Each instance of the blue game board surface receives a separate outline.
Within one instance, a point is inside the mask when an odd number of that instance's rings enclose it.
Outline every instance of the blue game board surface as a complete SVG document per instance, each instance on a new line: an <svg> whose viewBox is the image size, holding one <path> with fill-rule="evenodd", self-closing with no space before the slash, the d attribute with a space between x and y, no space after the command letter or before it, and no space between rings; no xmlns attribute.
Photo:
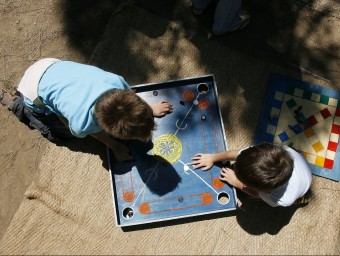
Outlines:
<svg viewBox="0 0 340 256"><path fill-rule="evenodd" d="M220 167L216 166L205 172L199 169L195 170L189 164L193 156L198 153L213 153L225 151L227 146L218 100L216 84L213 75L165 82L164 83L135 86L136 93L150 104L156 103L163 99L172 103L174 107L173 112L161 118L156 118L157 128L154 132L152 141L146 144L136 141L126 141L134 160L129 162L116 162L109 149L109 160L114 207L117 226L128 226L226 211L236 210L237 200L235 189L220 180Z"/></svg>
<svg viewBox="0 0 340 256"><path fill-rule="evenodd" d="M340 122L340 92L335 90L277 74L271 74L269 78L263 107L257 128L255 139L255 144L263 142L269 142L287 145L295 149L304 155L311 168L313 174L337 181L340 181L340 150L339 146Z"/></svg>

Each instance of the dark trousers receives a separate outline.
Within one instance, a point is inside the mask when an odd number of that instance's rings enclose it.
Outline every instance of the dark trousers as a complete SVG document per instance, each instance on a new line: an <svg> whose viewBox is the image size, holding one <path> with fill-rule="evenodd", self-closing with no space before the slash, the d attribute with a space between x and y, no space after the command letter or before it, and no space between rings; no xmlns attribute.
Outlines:
<svg viewBox="0 0 340 256"><path fill-rule="evenodd" d="M17 95L9 106L9 110L13 112L18 119L33 129L37 129L44 137L53 142L63 141L68 139L75 138L71 133L69 129L60 119L56 114L51 114L47 115L34 112L31 108L24 104L23 97L21 93L17 91Z"/></svg>

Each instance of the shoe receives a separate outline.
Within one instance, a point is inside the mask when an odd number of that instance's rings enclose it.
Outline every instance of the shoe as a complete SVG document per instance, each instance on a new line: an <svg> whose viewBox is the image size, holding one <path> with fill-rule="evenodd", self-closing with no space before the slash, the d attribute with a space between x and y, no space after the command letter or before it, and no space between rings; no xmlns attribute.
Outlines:
<svg viewBox="0 0 340 256"><path fill-rule="evenodd" d="M0 94L0 101L1 105L2 105L8 108L8 110L11 110L13 106L14 100L19 96L14 96L14 97L9 93L5 91L2 91Z"/></svg>
<svg viewBox="0 0 340 256"><path fill-rule="evenodd" d="M235 28L227 32L232 32L239 31L243 29L249 24L250 20L250 16L247 11L243 11L240 13L239 20L239 21L235 27Z"/></svg>
<svg viewBox="0 0 340 256"><path fill-rule="evenodd" d="M239 19L237 23L234 28L225 32L220 33L218 32L212 32L213 35L218 36L226 34L226 33L239 31L243 29L249 24L250 20L250 16L248 12L244 10L242 10L240 14Z"/></svg>
<svg viewBox="0 0 340 256"><path fill-rule="evenodd" d="M312 197L312 193L310 189L303 195L303 196L296 200L294 204L306 204L310 202Z"/></svg>
<svg viewBox="0 0 340 256"><path fill-rule="evenodd" d="M197 16L202 15L202 13L203 13L205 9L196 9L196 8L192 6L192 8L191 9L193 14Z"/></svg>
<svg viewBox="0 0 340 256"><path fill-rule="evenodd" d="M4 91L3 90L0 94L0 103L4 106L8 106L8 105L12 99L12 97L8 92Z"/></svg>
<svg viewBox="0 0 340 256"><path fill-rule="evenodd" d="M234 32L239 31L243 29L249 24L250 20L250 16L247 11L242 10L240 14L238 23L236 25L232 30L229 30L225 32L213 32L211 33L215 36L220 36L226 34L230 32ZM208 38L210 38L209 36Z"/></svg>

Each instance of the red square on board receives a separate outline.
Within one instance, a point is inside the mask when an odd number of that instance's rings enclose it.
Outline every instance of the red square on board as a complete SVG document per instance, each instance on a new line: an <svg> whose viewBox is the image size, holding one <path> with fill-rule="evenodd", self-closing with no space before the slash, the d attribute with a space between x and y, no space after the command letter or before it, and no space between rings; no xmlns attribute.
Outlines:
<svg viewBox="0 0 340 256"><path fill-rule="evenodd" d="M335 117L336 116L340 117L340 108L337 108L335 113Z"/></svg>
<svg viewBox="0 0 340 256"><path fill-rule="evenodd" d="M340 134L340 126L335 124L332 124L332 128L331 132L336 134Z"/></svg>
<svg viewBox="0 0 340 256"><path fill-rule="evenodd" d="M338 144L338 143L330 141L329 141L327 149L331 151L332 151L336 152Z"/></svg>
<svg viewBox="0 0 340 256"><path fill-rule="evenodd" d="M324 163L324 167L330 169L334 168L333 167L334 161L326 158Z"/></svg>
<svg viewBox="0 0 340 256"><path fill-rule="evenodd" d="M312 116L311 116L307 119L308 123L308 127L312 126L318 123L314 115Z"/></svg>
<svg viewBox="0 0 340 256"><path fill-rule="evenodd" d="M326 108L320 111L320 112L324 118L325 119L330 116L331 116L331 114L329 110L327 109L329 108Z"/></svg>

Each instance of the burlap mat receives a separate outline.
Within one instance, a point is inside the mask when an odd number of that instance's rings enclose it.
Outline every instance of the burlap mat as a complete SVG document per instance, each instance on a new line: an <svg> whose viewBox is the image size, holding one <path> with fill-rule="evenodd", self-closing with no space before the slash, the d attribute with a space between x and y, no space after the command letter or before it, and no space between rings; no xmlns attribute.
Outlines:
<svg viewBox="0 0 340 256"><path fill-rule="evenodd" d="M320 178L314 177L313 189L314 195L313 201L307 207L271 208L262 203L249 201L244 201L244 209L229 213L190 219L186 219L125 229L115 227L110 186L104 146L90 140L84 139L76 145L60 146L50 144L43 156L40 165L40 175L25 193L25 199L14 217L1 242L0 249L1 254L165 254L286 254L339 254L340 207L338 203L339 193L339 183ZM213 41L208 40L205 34L187 35L180 25L166 21L134 7L128 7L112 16L103 39L89 62L107 70L123 75L131 85L148 82L157 82L173 79L211 74L216 76L226 131L230 148L241 147L251 144L257 119L262 103L262 98L268 73L275 68L269 64L232 51Z"/></svg>

